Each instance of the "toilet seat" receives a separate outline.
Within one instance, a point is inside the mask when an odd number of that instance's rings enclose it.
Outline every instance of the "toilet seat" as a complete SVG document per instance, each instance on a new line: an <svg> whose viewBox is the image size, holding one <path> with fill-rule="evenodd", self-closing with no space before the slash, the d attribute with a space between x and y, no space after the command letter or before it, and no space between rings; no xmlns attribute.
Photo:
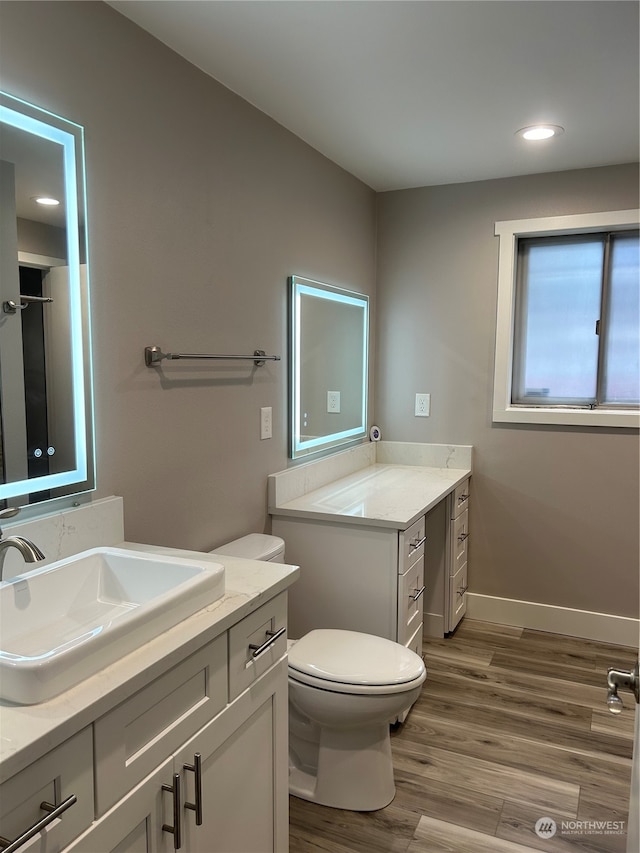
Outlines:
<svg viewBox="0 0 640 853"><path fill-rule="evenodd" d="M301 683L324 690L348 694L387 694L400 693L411 690L423 682L426 674L424 663L414 652L395 642L384 638L362 633L335 629L316 629L289 646L289 677Z"/></svg>

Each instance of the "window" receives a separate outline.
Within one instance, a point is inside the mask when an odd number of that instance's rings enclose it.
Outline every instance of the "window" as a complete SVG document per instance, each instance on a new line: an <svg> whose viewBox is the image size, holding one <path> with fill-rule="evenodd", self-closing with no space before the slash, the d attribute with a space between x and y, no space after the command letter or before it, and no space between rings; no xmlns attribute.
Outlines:
<svg viewBox="0 0 640 853"><path fill-rule="evenodd" d="M640 421L640 290L638 210L496 223L496 235L500 237L499 279L493 421L639 427Z"/></svg>

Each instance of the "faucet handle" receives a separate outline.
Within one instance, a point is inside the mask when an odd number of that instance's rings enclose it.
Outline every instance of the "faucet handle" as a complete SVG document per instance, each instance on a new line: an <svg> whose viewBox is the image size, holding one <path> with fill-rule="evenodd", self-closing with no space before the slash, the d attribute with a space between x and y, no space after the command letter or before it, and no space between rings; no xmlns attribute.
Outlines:
<svg viewBox="0 0 640 853"><path fill-rule="evenodd" d="M21 512L20 507L7 507L4 509L0 510L0 519L13 517Z"/></svg>
<svg viewBox="0 0 640 853"><path fill-rule="evenodd" d="M20 513L20 507L7 507L4 509L0 510L0 520L13 517ZM2 535L2 531L0 528L0 536Z"/></svg>

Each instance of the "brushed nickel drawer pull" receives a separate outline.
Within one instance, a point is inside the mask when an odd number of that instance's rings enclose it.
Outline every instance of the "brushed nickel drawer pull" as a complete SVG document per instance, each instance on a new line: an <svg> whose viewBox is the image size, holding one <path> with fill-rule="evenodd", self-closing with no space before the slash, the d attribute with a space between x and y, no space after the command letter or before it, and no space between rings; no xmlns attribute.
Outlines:
<svg viewBox="0 0 640 853"><path fill-rule="evenodd" d="M166 824L162 824L162 830L174 835L174 849L178 851L181 847L181 781L180 774L176 773L173 776L173 785L162 784L162 790L172 793L173 815L173 826Z"/></svg>
<svg viewBox="0 0 640 853"><path fill-rule="evenodd" d="M463 503L468 500L469 496L469 494L463 494L458 497L458 504L459 504Z"/></svg>
<svg viewBox="0 0 640 853"><path fill-rule="evenodd" d="M267 630L265 633L268 638L261 645L253 644L249 644L248 648L252 651L252 657L255 659L274 644L275 644L278 639L286 633L286 626L284 626L276 632Z"/></svg>
<svg viewBox="0 0 640 853"><path fill-rule="evenodd" d="M464 541L468 538L470 534L468 533L462 533L457 537L459 542L463 542Z"/></svg>
<svg viewBox="0 0 640 853"><path fill-rule="evenodd" d="M194 772L195 778L195 804L185 800L184 807L195 812L195 822L197 826L201 826L203 822L202 795L202 762L200 753L194 753L194 764L182 764L185 770Z"/></svg>
<svg viewBox="0 0 640 853"><path fill-rule="evenodd" d="M0 838L0 845L2 845L2 853L13 853L18 850L28 841L59 817L69 808L78 801L74 793L57 806L44 801L40 805L41 809L48 812L46 816L42 818L34 824L13 841L4 838Z"/></svg>
<svg viewBox="0 0 640 853"><path fill-rule="evenodd" d="M415 542L410 543L410 548L414 550L420 549L419 548L423 545L424 545L427 540L428 537L425 535L420 539Z"/></svg>
<svg viewBox="0 0 640 853"><path fill-rule="evenodd" d="M426 588L425 584L419 589L414 589L415 594L413 595L409 595L409 598L415 602L416 601L422 596L426 589Z"/></svg>
<svg viewBox="0 0 640 853"><path fill-rule="evenodd" d="M464 586L457 590L457 594L462 597L466 592L468 589L468 585Z"/></svg>

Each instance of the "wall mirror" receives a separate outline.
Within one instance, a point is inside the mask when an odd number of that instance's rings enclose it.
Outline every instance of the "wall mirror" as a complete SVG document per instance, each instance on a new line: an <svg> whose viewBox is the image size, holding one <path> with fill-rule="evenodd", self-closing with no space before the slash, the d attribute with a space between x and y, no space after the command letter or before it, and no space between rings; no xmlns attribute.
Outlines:
<svg viewBox="0 0 640 853"><path fill-rule="evenodd" d="M35 503L88 490L94 486L90 370L90 351L83 131L81 126L4 93L0 97L0 501L15 505ZM38 203L37 199L49 199L49 204Z"/></svg>
<svg viewBox="0 0 640 853"><path fill-rule="evenodd" d="M368 340L368 296L293 275L290 279L290 457L298 458L362 438L367 432Z"/></svg>

